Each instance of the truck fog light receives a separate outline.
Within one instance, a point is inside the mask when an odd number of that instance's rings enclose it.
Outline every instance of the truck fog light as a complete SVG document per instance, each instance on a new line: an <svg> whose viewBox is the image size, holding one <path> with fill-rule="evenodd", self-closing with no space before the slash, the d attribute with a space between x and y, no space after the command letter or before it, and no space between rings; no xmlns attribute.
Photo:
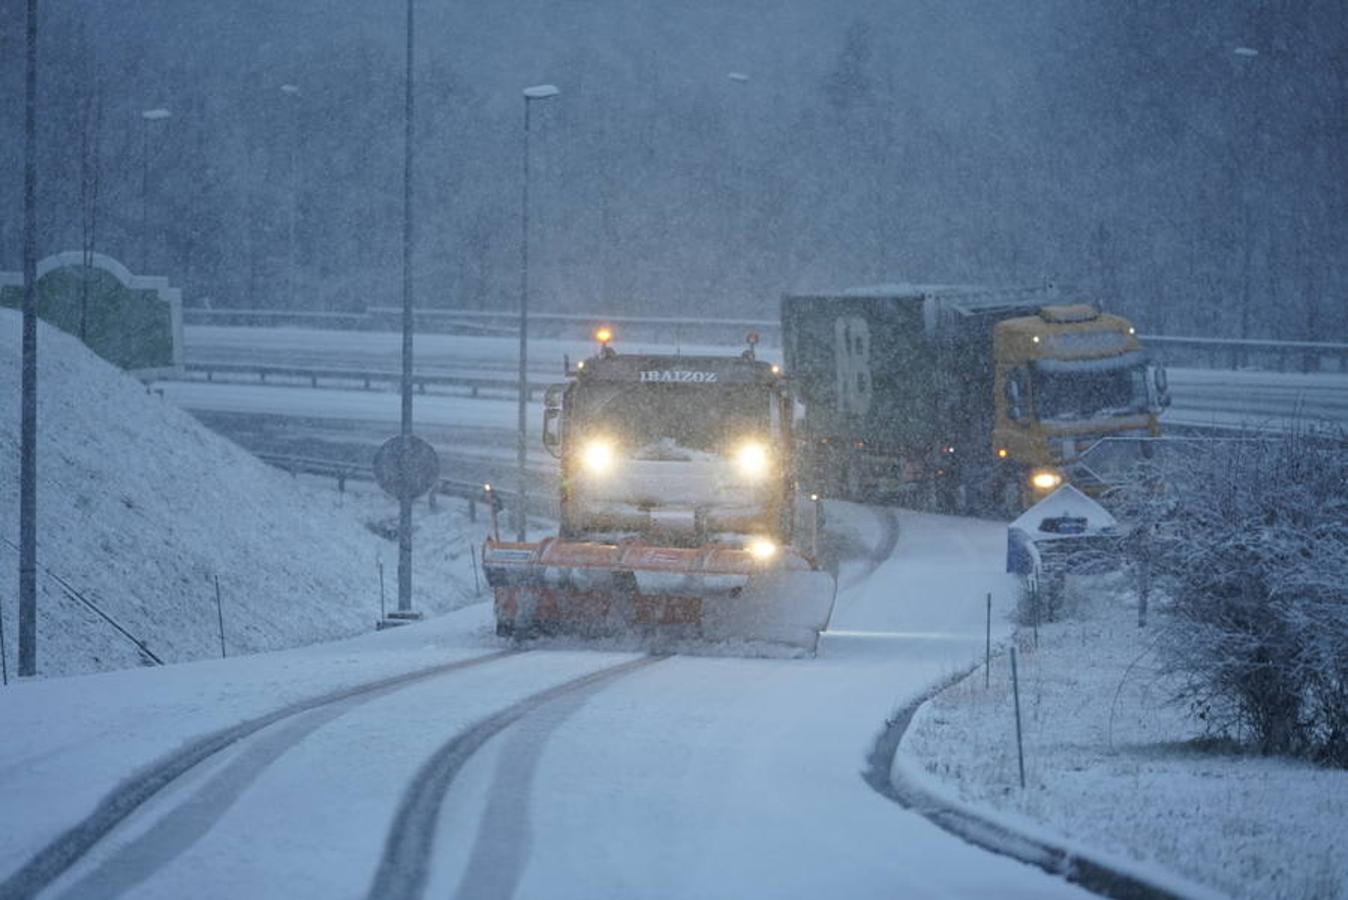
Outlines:
<svg viewBox="0 0 1348 900"><path fill-rule="evenodd" d="M776 544L772 541L766 538L754 538L748 544L747 549L754 558L759 561L766 561L772 558L776 555L778 549Z"/></svg>
<svg viewBox="0 0 1348 900"><path fill-rule="evenodd" d="M1047 491L1054 489L1061 485L1063 479L1060 474L1051 470L1038 470L1032 474L1030 480L1032 485L1036 490Z"/></svg>

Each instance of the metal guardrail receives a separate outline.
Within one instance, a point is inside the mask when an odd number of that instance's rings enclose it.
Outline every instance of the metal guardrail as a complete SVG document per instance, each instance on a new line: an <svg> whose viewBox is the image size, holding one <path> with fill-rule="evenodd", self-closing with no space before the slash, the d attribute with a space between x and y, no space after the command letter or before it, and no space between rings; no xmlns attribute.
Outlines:
<svg viewBox="0 0 1348 900"><path fill-rule="evenodd" d="M338 368L225 363L188 363L183 370L190 374L204 374L207 382L215 382L217 375L232 376L255 376L260 383L268 383L268 378L307 381L311 387L318 387L321 381L359 384L368 390L376 383L399 385L402 373L394 371L378 371ZM425 393L428 386L451 387L465 389L475 398L483 389L515 393L518 388L518 380L511 378L495 378L424 373L414 373L411 379L418 392ZM529 383L526 387L529 399L550 385L545 383Z"/></svg>
<svg viewBox="0 0 1348 900"><path fill-rule="evenodd" d="M1167 365L1183 365L1215 369L1229 369L1252 368L1271 371L1332 372L1348 373L1348 343L1304 341L1280 341L1253 339L1230 339L1184 336L1138 335L1143 345L1157 353Z"/></svg>
<svg viewBox="0 0 1348 900"><path fill-rule="evenodd" d="M254 454L264 462L293 475L303 474L336 479L338 491L345 491L346 482L375 483L373 465L346 462L337 460L262 452ZM482 483L449 478L439 478L429 493L432 503L436 497L451 497L467 501L469 521L477 521L478 504L487 505L486 486ZM558 514L555 497L544 493L531 493L526 496L533 514L556 518ZM493 486L491 491L499 500L502 508L514 507L520 495L514 490Z"/></svg>
<svg viewBox="0 0 1348 900"><path fill-rule="evenodd" d="M619 315L553 313L530 313L531 333L538 337L556 337L586 340L601 323L618 327L625 341L740 345L747 330L758 331L765 346L780 345L780 323L775 320L656 317ZM340 312L185 308L184 320L187 325L284 326L357 330L400 330L402 308L374 306L360 312ZM487 336L516 336L518 313L474 310L422 308L414 310L414 322L419 331Z"/></svg>
<svg viewBox="0 0 1348 900"><path fill-rule="evenodd" d="M344 491L347 481L374 483L375 479L373 466L320 458L268 453L256 453L261 460L292 475L303 474L334 478L340 491ZM449 478L438 478L430 494L437 496L455 497L469 501L470 518L476 518L476 503L486 503L485 484ZM516 502L517 492L493 487L492 492L500 497L503 503L512 504Z"/></svg>

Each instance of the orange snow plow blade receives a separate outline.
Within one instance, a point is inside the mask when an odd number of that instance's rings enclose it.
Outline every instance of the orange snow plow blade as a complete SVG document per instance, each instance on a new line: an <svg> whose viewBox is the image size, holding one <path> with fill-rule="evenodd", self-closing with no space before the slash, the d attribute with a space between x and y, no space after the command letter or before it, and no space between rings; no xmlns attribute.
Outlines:
<svg viewBox="0 0 1348 900"><path fill-rule="evenodd" d="M487 580L494 590L498 634L524 636L539 633L562 633L596 637L633 634L782 643L813 650L832 612L835 589L834 578L788 547L763 562L746 550L724 547L683 548L655 546L634 542L615 544L565 541L549 538L537 543L485 542L482 559Z"/></svg>

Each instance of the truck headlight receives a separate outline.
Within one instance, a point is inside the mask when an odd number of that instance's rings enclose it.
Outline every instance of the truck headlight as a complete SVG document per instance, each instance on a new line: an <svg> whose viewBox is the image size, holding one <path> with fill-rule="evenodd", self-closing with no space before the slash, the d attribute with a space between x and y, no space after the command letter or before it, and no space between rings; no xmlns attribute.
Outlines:
<svg viewBox="0 0 1348 900"><path fill-rule="evenodd" d="M769 467L769 458L766 446L753 440L741 445L735 452L735 459L736 465L741 475L750 480L758 480L767 474Z"/></svg>
<svg viewBox="0 0 1348 900"><path fill-rule="evenodd" d="M614 445L610 441L603 439L594 439L584 445L581 454L581 460L584 467L588 472L597 475L603 474L612 468L615 457Z"/></svg>
<svg viewBox="0 0 1348 900"><path fill-rule="evenodd" d="M1063 480L1061 474L1051 470L1044 469L1034 471L1031 475L1030 480L1031 484L1036 490L1043 491L1047 491L1052 490L1060 486Z"/></svg>

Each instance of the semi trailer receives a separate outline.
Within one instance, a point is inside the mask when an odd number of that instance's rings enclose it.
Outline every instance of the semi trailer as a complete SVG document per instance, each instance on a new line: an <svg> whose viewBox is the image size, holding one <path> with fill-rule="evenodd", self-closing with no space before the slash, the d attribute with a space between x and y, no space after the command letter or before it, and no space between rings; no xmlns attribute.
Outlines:
<svg viewBox="0 0 1348 900"><path fill-rule="evenodd" d="M1120 464L1119 453L1089 453L1107 438L1158 436L1160 411L1169 403L1164 370L1151 362L1129 321L1085 303L1064 303L1054 287L994 288L898 285L783 297L781 311L784 361L804 406L800 450L802 481L825 495L859 500L885 498L952 512L1015 515L1067 482L1092 495L1106 493ZM1129 454L1147 446L1143 441L1114 441Z"/></svg>

